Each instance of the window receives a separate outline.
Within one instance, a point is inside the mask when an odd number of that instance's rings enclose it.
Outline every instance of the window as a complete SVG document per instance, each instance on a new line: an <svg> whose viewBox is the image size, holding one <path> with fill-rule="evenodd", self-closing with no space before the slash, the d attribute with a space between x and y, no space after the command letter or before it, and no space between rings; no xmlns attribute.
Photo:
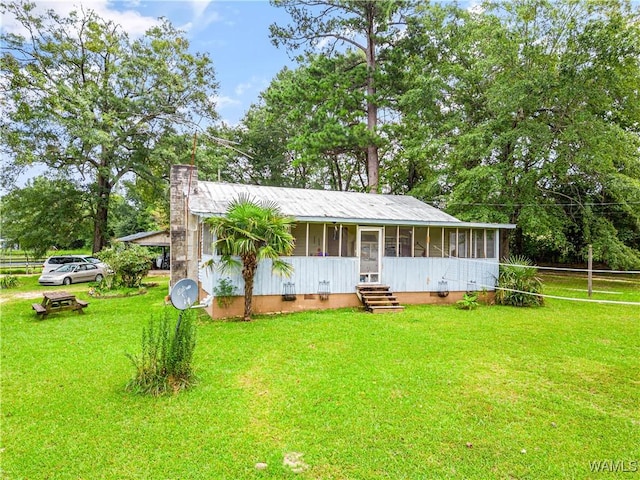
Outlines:
<svg viewBox="0 0 640 480"><path fill-rule="evenodd" d="M202 225L202 254L207 255L213 255L213 240L214 242L213 234L208 224L204 223Z"/></svg>

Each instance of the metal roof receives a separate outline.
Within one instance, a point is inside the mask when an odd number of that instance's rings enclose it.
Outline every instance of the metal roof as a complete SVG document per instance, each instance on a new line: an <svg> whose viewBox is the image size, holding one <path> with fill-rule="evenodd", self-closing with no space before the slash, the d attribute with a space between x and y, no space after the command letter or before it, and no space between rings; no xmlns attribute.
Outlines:
<svg viewBox="0 0 640 480"><path fill-rule="evenodd" d="M506 225L486 224L471 224L463 222L448 214L411 196L374 194L364 193L249 185L199 181L195 193L191 193L189 200L189 208L192 213L203 217L224 215L229 203L244 194L257 201L269 201L277 203L283 214L294 218L298 221L388 225L410 225L469 226L511 227Z"/></svg>
<svg viewBox="0 0 640 480"><path fill-rule="evenodd" d="M140 232L118 238L117 241L135 243L145 246L169 246L169 233L165 230L156 231Z"/></svg>

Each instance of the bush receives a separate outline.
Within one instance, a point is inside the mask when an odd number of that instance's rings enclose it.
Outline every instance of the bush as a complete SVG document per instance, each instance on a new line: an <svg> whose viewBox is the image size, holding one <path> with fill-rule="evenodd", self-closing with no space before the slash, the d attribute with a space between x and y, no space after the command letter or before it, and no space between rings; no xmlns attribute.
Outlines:
<svg viewBox="0 0 640 480"><path fill-rule="evenodd" d="M472 310L479 306L478 297L480 296L475 292L471 293L465 293L462 299L456 302L456 307L465 310Z"/></svg>
<svg viewBox="0 0 640 480"><path fill-rule="evenodd" d="M218 283L214 289L214 294L217 303L220 308L228 308L231 304L233 300L233 296L236 295L236 289L232 282L229 278L221 278Z"/></svg>
<svg viewBox="0 0 640 480"><path fill-rule="evenodd" d="M12 275L8 275L6 276L1 276L0 279L0 289L7 289L14 288L20 285L20 281L19 280L16 276Z"/></svg>
<svg viewBox="0 0 640 480"><path fill-rule="evenodd" d="M109 266L114 272L115 277L107 281L105 284L109 289L120 285L125 287L134 288L140 286L144 277L148 274L154 256L149 249L134 244L130 245L119 244L99 252L96 256Z"/></svg>
<svg viewBox="0 0 640 480"><path fill-rule="evenodd" d="M543 305L544 298L535 294L542 294L543 286L541 279L537 275L537 270L528 258L521 256L512 256L505 260L503 265L501 265L495 299L497 304L516 306L520 307L537 306Z"/></svg>
<svg viewBox="0 0 640 480"><path fill-rule="evenodd" d="M176 393L193 385L196 380L192 365L193 354L196 342L195 326L193 321L194 310L183 310L175 323L172 313L176 310L166 308L163 317L160 321L151 319L147 328L143 329L142 342L142 351L140 356L127 355L135 366L136 370L135 376L127 383L127 390L135 392L157 396L169 393Z"/></svg>

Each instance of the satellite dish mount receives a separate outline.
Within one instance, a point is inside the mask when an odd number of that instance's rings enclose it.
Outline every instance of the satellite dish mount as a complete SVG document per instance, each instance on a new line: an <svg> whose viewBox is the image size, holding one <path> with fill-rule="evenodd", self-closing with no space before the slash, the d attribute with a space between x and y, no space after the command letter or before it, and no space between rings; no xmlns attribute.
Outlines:
<svg viewBox="0 0 640 480"><path fill-rule="evenodd" d="M184 310L190 309L196 302L198 298L198 287L195 281L191 279L186 278L178 281L171 290L170 299L173 306L180 311L176 328L176 333L178 332Z"/></svg>

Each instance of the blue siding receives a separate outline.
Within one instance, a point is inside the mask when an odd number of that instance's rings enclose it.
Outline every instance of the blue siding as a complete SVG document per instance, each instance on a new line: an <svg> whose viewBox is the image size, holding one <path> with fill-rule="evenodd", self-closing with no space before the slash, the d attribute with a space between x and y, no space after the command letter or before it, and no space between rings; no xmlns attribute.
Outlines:
<svg viewBox="0 0 640 480"><path fill-rule="evenodd" d="M358 258L322 257L288 257L283 259L294 266L294 271L291 277L283 277L272 272L271 267L272 263L269 259L261 262L256 273L254 284L254 295L281 295L283 291L283 284L287 282L294 282L296 294L318 294L319 281L330 281L330 293L353 293L358 279ZM199 277L205 292L212 293L220 278L229 278L236 288L239 295L243 292L244 284L239 270L224 275L215 269L206 271L201 267Z"/></svg>
<svg viewBox="0 0 640 480"><path fill-rule="evenodd" d="M381 282L391 287L393 292L403 292L438 291L438 281L447 280L449 291L465 291L474 285L479 289L486 288L492 291L498 275L498 265L496 259L429 258L393 257L383 257ZM282 295L284 282L294 282L296 294L317 294L320 281L330 281L330 293L354 293L359 277L359 259L354 257L347 258L331 257L289 257L285 260L293 265L295 271L290 278L283 277L271 272L271 261L267 260L261 263L258 268L254 285L254 295ZM239 270L223 275L216 269L200 267L199 278L203 289L210 295L220 278L229 278L236 288L238 296L243 293L244 283ZM206 256L204 262L212 257Z"/></svg>
<svg viewBox="0 0 640 480"><path fill-rule="evenodd" d="M474 284L479 291L483 287L493 291L498 274L498 267L497 260L464 259L460 258L426 258L396 257L384 257L382 264L382 283L389 285L392 291L401 292L438 291L438 282L446 279L450 291L465 291Z"/></svg>

